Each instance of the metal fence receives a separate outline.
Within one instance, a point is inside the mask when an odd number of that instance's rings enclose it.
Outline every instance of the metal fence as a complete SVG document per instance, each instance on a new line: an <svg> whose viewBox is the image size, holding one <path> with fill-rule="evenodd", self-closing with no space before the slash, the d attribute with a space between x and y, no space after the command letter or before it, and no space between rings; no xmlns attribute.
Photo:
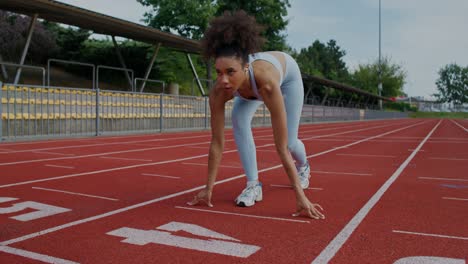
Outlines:
<svg viewBox="0 0 468 264"><path fill-rule="evenodd" d="M0 113L1 117L0 128L0 137L2 141L23 140L38 138L66 137L73 136L90 136L137 133L149 133L180 130L198 130L209 129L209 122L210 114L207 97L131 92L91 89L14 85L8 84L4 85L0 84L1 88L0 93L1 102ZM408 113L392 112L312 105L304 105L301 122L306 123L329 121L360 120L390 118L406 118ZM270 115L265 105L261 105L256 112L252 122L252 126L263 126L270 125ZM232 126L231 117L232 101L228 101L225 108L225 123L228 128Z"/></svg>

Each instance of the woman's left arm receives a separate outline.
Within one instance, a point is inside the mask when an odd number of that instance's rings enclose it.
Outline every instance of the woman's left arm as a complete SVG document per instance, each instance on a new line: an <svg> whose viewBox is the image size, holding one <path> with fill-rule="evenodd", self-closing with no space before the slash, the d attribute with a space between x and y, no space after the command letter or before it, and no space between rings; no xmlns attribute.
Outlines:
<svg viewBox="0 0 468 264"><path fill-rule="evenodd" d="M262 97L265 104L270 112L274 138L276 149L296 195L297 207L296 213L293 215L297 216L303 212L310 217L317 219L324 218L324 216L316 207L322 209L319 204L314 204L309 201L300 185L300 183L296 167L288 149L288 137L286 112L283 97L279 85L279 76L277 79L270 77L274 74L261 71L255 74L255 78L259 88L259 92Z"/></svg>

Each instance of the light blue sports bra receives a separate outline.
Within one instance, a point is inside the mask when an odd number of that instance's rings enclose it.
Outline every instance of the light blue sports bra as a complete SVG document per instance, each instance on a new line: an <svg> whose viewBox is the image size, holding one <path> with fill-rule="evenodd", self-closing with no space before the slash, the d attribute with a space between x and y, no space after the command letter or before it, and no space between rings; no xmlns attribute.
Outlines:
<svg viewBox="0 0 468 264"><path fill-rule="evenodd" d="M252 63L257 60L262 60L266 61L270 63L279 71L280 75L280 85L282 84L283 78L283 71L282 66L279 60L274 56L268 53L264 52L260 52L258 53L250 54L248 59L249 65L249 75L252 89L257 99L248 99L243 97L236 91L234 95L244 99L247 100L263 100L259 93L258 92L258 87L257 87L254 75L253 67Z"/></svg>

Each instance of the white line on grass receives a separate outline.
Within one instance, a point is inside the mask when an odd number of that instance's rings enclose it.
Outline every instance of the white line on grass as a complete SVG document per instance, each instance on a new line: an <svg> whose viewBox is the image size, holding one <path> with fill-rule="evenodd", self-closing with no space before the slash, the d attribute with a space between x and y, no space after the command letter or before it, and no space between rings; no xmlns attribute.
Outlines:
<svg viewBox="0 0 468 264"><path fill-rule="evenodd" d="M364 219L370 211L393 183L401 174L403 171L429 138L435 131L442 121L439 121L436 125L422 141L415 150L400 166L386 182L382 186L371 198L359 211L351 220L335 237L319 255L312 262L312 264L316 264L329 263L330 261L341 248L355 230Z"/></svg>
<svg viewBox="0 0 468 264"><path fill-rule="evenodd" d="M63 193L79 196L83 196L88 197L102 199L114 201L120 201L117 199L111 198L99 196L85 194L81 193L65 191L61 190L44 188L40 187L32 187L32 189L44 190L47 191Z"/></svg>

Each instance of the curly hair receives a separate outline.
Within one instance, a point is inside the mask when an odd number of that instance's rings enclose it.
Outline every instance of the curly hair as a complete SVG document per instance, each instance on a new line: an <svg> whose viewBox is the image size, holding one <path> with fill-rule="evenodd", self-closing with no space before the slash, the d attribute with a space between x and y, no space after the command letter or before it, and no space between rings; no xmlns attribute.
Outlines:
<svg viewBox="0 0 468 264"><path fill-rule="evenodd" d="M224 56L234 56L238 58L241 58L244 63L247 62L249 54L260 51L262 46L265 42L264 38L260 36L263 29L263 27L258 24L253 16L249 16L245 11L241 10L232 13L225 10L224 15L212 19L207 29L201 42L202 52L203 57L207 60Z"/></svg>

